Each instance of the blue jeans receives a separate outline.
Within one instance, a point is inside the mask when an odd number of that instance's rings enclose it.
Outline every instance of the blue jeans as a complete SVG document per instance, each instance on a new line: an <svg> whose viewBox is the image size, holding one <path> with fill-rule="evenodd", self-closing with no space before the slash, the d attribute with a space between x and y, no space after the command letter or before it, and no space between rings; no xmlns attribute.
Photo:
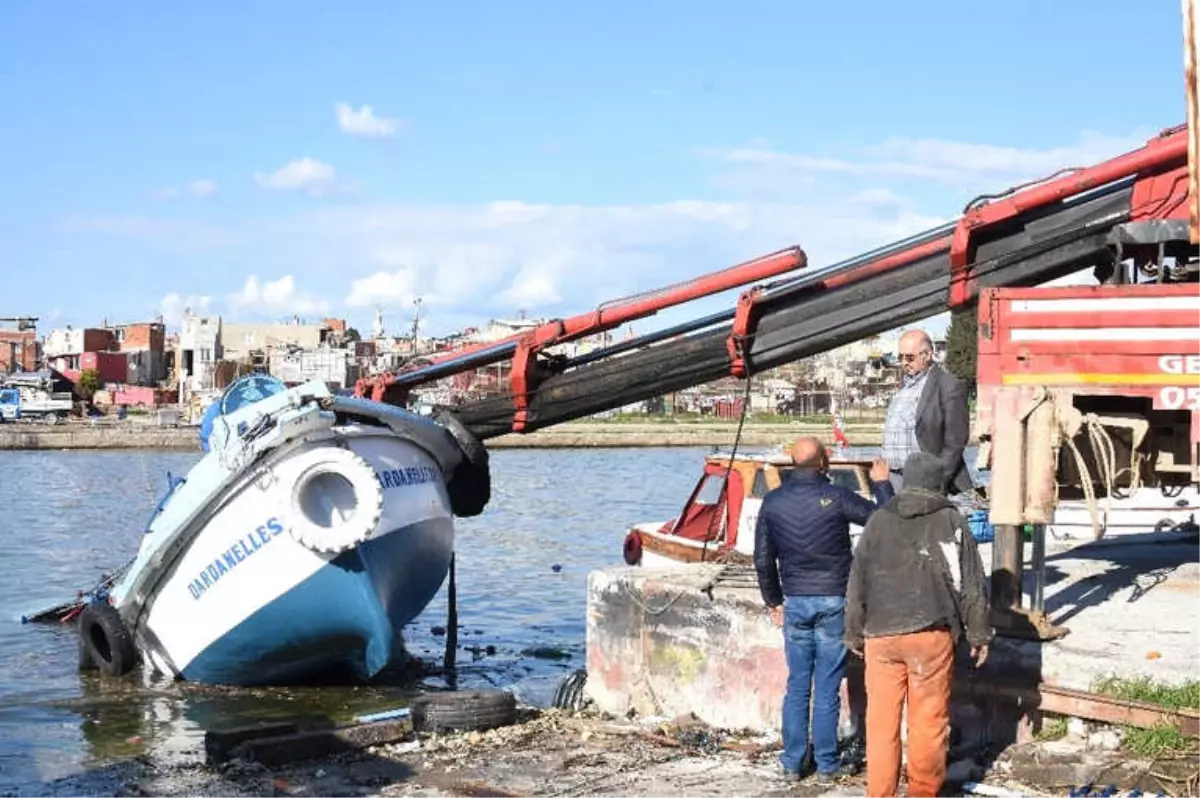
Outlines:
<svg viewBox="0 0 1200 798"><path fill-rule="evenodd" d="M819 773L832 773L838 769L838 729L840 710L840 687L845 671L847 652L843 644L845 600L843 596L787 596L784 605L784 632L785 652L789 673L782 713L783 750L780 761L784 769L793 772L800 772L809 744L809 710L811 698L811 732L813 754Z"/></svg>

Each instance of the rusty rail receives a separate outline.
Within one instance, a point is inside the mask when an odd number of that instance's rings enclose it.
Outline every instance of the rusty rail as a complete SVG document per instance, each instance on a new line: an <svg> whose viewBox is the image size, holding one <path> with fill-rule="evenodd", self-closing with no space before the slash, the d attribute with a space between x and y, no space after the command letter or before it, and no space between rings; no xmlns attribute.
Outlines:
<svg viewBox="0 0 1200 798"><path fill-rule="evenodd" d="M1024 708L1106 723L1151 728L1162 725L1174 726L1183 734L1193 737L1200 737L1200 712L1192 709L1172 710L1159 705L1045 684L1025 685L993 681L985 681L981 678L961 677L955 681L955 689L975 696L1013 699Z"/></svg>

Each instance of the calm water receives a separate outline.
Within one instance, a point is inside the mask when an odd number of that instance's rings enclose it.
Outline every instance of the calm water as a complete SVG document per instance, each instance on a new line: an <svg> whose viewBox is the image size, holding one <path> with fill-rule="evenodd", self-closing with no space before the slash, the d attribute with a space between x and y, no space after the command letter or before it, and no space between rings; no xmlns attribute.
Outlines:
<svg viewBox="0 0 1200 798"><path fill-rule="evenodd" d="M5 552L0 594L0 790L28 794L46 780L97 769L119 758L141 755L165 761L201 758L204 729L234 726L263 717L311 716L347 720L355 714L400 706L419 684L386 683L370 687L237 690L104 677L76 671L76 638L70 629L40 624L20 625L20 615L67 599L131 557L151 511L166 487L166 471L183 474L199 455L156 452L0 452L0 544ZM546 702L561 677L584 664L584 612L587 571L620 562L622 537L629 523L674 516L695 483L706 449L498 451L494 454L494 497L483 516L458 522L459 644L479 651L459 651L460 686L513 686L526 701ZM439 661L444 642L430 631L445 622L444 594L405 633L409 648L418 655ZM538 648L565 653L567 658L549 658Z"/></svg>
<svg viewBox="0 0 1200 798"><path fill-rule="evenodd" d="M77 671L77 639L70 628L18 622L21 615L65 600L132 556L153 507L166 488L166 471L184 474L199 455L156 452L0 452L0 544L5 552L0 591L0 789L0 793L38 794L36 786L48 780L83 772L98 773L105 764L134 755L169 763L201 759L204 730L242 725L255 719L309 717L348 721L353 715L401 706L423 683L392 677L370 687L322 687L243 690L151 681L146 677L115 679ZM458 522L459 644L460 685L513 687L524 700L546 704L561 677L584 664L586 580L589 570L620 563L624 532L631 523L673 517L698 479L706 449L635 449L627 450L500 450L493 454L493 499L483 516ZM439 663L445 642L431 630L446 623L444 591L404 634L411 652ZM426 686L446 686L439 678L430 678Z"/></svg>

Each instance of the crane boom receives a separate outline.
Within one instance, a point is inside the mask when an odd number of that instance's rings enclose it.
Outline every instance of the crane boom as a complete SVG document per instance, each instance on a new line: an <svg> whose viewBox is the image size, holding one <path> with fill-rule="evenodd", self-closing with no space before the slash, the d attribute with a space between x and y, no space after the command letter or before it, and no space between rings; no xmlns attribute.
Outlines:
<svg viewBox="0 0 1200 798"><path fill-rule="evenodd" d="M547 427L734 374L747 376L956 308L973 304L984 287L1034 286L1093 266L1106 282L1121 279L1117 265L1126 258L1173 257L1185 263L1192 255L1189 234L1188 128L1181 126L1163 131L1140 148L1087 168L1066 170L1037 183L972 201L956 221L796 279L744 291L735 309L573 360L539 358L545 347L612 327L600 312L552 322L490 347L446 360L434 368L360 383L356 392L390 401L389 387L402 384L405 389L489 362L512 359L512 377L508 393L452 408L468 429L481 439ZM704 295L708 277L675 289L666 305L653 296L639 302L636 311L644 315L678 301L681 290L691 298Z"/></svg>

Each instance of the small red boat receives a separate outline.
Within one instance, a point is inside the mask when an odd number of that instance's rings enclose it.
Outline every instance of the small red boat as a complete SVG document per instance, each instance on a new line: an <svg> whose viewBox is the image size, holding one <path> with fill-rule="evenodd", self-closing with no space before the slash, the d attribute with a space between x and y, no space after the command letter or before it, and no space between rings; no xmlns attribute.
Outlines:
<svg viewBox="0 0 1200 798"><path fill-rule="evenodd" d="M782 482L796 468L785 451L776 450L762 453L737 453L734 457L716 452L705 458L703 472L679 514L674 519L635 524L624 539L624 559L627 564L651 567L704 562L752 564L756 521L763 497ZM870 459L831 459L828 474L830 479L870 499ZM861 527L851 526L852 537L861 533Z"/></svg>

